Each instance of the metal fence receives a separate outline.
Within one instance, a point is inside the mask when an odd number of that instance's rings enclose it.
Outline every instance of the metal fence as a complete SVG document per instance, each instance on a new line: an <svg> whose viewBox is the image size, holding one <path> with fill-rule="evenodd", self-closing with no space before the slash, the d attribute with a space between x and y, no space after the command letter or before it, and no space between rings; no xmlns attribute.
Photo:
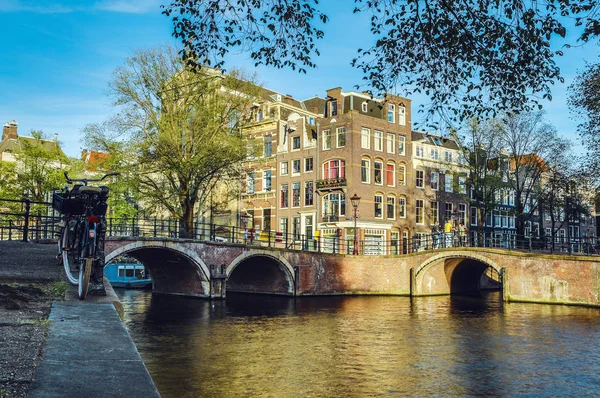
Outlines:
<svg viewBox="0 0 600 398"><path fill-rule="evenodd" d="M344 254L351 254L355 251L353 237L347 238L341 236L311 236L273 231L258 230L227 225L210 224L198 222L194 223L191 231L185 231L182 223L175 219L147 218L110 218L106 219L107 237L137 237L175 239L190 239L200 241L210 241L228 244L237 244L290 249L295 250ZM600 255L600 247L595 237L574 239L566 237L559 238L530 236L522 236L494 231L482 233L473 232L467 236L454 233L421 234L408 239L390 240L363 240L357 242L359 255L398 255L438 249L467 247L483 247L532 252L553 253L563 253L581 255ZM56 239L60 232L59 224L61 217L53 211L50 203L31 201L27 199L20 200L0 199L0 240L31 240Z"/></svg>

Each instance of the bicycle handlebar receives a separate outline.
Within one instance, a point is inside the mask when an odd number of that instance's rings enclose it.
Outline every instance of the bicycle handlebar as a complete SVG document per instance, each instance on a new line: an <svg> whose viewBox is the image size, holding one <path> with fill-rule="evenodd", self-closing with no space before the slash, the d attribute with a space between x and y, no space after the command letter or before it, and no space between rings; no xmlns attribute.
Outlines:
<svg viewBox="0 0 600 398"><path fill-rule="evenodd" d="M99 179L73 179L68 176L68 172L64 170L64 175L67 181L67 183L71 184L74 182L83 182L85 186L89 182L98 182L102 181L108 177L113 176L117 176L121 174L117 172L112 172L104 175L104 176Z"/></svg>

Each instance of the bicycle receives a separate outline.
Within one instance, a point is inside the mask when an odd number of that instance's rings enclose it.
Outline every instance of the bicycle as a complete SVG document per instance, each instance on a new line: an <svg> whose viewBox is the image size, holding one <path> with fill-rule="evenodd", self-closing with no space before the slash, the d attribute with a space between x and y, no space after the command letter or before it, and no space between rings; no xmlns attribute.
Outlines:
<svg viewBox="0 0 600 398"><path fill-rule="evenodd" d="M105 186L88 186L88 182L99 182L111 176L119 175L119 173L109 173L98 179L70 179L66 170L64 173L67 183L74 186L70 191L67 185L62 191L53 193L52 207L63 215L63 223L58 243L58 260L62 261L67 279L72 284L78 286L78 295L80 299L85 299L88 292L93 263L97 256L98 225L105 225L105 218L109 188ZM83 184L73 184L79 181Z"/></svg>

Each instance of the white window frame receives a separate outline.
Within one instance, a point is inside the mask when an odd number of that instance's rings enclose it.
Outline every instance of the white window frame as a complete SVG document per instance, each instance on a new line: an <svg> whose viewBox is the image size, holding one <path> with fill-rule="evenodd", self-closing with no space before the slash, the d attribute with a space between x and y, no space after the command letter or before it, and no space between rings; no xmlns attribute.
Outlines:
<svg viewBox="0 0 600 398"><path fill-rule="evenodd" d="M361 148L364 149L370 149L371 134L371 130L365 127L361 128Z"/></svg>
<svg viewBox="0 0 600 398"><path fill-rule="evenodd" d="M378 130L374 130L374 150L379 152L383 152L383 131Z"/></svg>
<svg viewBox="0 0 600 398"><path fill-rule="evenodd" d="M405 196L401 196L399 197L398 198L398 214L399 218L401 218L405 219L406 217L406 198Z"/></svg>
<svg viewBox="0 0 600 398"><path fill-rule="evenodd" d="M453 192L453 182L454 184L453 178L453 174L449 173L446 173L445 176L445 192Z"/></svg>
<svg viewBox="0 0 600 398"><path fill-rule="evenodd" d="M309 172L313 172L314 168L314 161L313 157L306 157L308 158L304 158L304 171L305 173ZM311 168L309 170L308 167L308 163L310 159Z"/></svg>
<svg viewBox="0 0 600 398"><path fill-rule="evenodd" d="M415 223L418 225L423 225L425 224L424 215L424 200L420 199L416 199L415 206ZM421 222L419 222L419 217L420 219Z"/></svg>
<svg viewBox="0 0 600 398"><path fill-rule="evenodd" d="M398 155L400 155L404 156L406 151L406 137L402 135L398 135Z"/></svg>
<svg viewBox="0 0 600 398"><path fill-rule="evenodd" d="M395 187L396 185L396 166L394 163L390 162L389 161L386 165L385 173L385 185L392 187ZM388 184L388 166L392 166L392 172L391 184Z"/></svg>
<svg viewBox="0 0 600 398"><path fill-rule="evenodd" d="M388 132L386 135L386 147L387 153L394 154L395 152L395 139L396 135L393 133Z"/></svg>
<svg viewBox="0 0 600 398"><path fill-rule="evenodd" d="M393 195L388 195L386 199L386 218L390 220L395 220L396 218L396 197ZM392 202L391 205L392 206L391 211L392 216L390 218L390 198Z"/></svg>
<svg viewBox="0 0 600 398"><path fill-rule="evenodd" d="M362 112L366 113L367 111L368 113L368 104L365 100L365 102L362 102L361 107Z"/></svg>
<svg viewBox="0 0 600 398"><path fill-rule="evenodd" d="M389 123L395 123L395 114L396 110L395 108L395 104L388 104L387 119Z"/></svg>
<svg viewBox="0 0 600 398"><path fill-rule="evenodd" d="M379 160L376 160L373 162L374 164L373 170L374 174L374 184L379 185L384 185L383 181L384 177L384 170L383 165L384 165L383 161ZM375 174L376 172L376 165L379 164L380 166L380 178L381 176L380 182L377 182Z"/></svg>
<svg viewBox="0 0 600 398"><path fill-rule="evenodd" d="M292 176L298 176L300 175L302 171L301 164L301 159L293 159L292 162ZM297 172L295 165L297 165Z"/></svg>
<svg viewBox="0 0 600 398"><path fill-rule="evenodd" d="M366 184L370 184L371 182L371 178L370 180L371 174L371 163L370 159L366 159L365 158L361 159L361 182ZM366 172L364 173L364 177L366 177L366 182L363 178L363 171L365 168L365 163L366 165Z"/></svg>
<svg viewBox="0 0 600 398"><path fill-rule="evenodd" d="M406 125L406 107L403 105L399 105L398 108L398 124L404 126Z"/></svg>
<svg viewBox="0 0 600 398"><path fill-rule="evenodd" d="M406 165L404 164L399 164L398 167L398 171L399 177L402 176L402 179L399 178L398 183L399 186L405 186L406 184Z"/></svg>
<svg viewBox="0 0 600 398"><path fill-rule="evenodd" d="M435 191L438 191L439 189L439 172L431 172L430 175L430 188ZM435 181L435 185L434 187L434 183Z"/></svg>
<svg viewBox="0 0 600 398"><path fill-rule="evenodd" d="M281 162L280 163L280 175L283 176L289 175L289 162L287 161L283 161ZM285 164L285 168L284 166Z"/></svg>
<svg viewBox="0 0 600 398"><path fill-rule="evenodd" d="M323 130L322 135L322 150L330 150L331 148L331 130L329 129L325 129L327 130ZM327 147L327 141L329 141ZM328 140L326 139L328 136Z"/></svg>
<svg viewBox="0 0 600 398"><path fill-rule="evenodd" d="M344 127L340 127L336 129L336 147L338 148L342 148L346 146L346 137L347 139L346 132L346 128ZM343 136L344 140L344 141L343 145L340 145L340 137Z"/></svg>
<svg viewBox="0 0 600 398"><path fill-rule="evenodd" d="M384 217L384 212L383 195L379 194L375 194L374 197L374 218L377 219L383 219ZM381 216L377 216L375 210L378 202L381 208ZM379 202L378 200L379 198Z"/></svg>
<svg viewBox="0 0 600 398"><path fill-rule="evenodd" d="M417 170L419 169L415 170L415 185L417 188L424 189L425 183L425 174L424 170ZM419 182L420 180L421 184L419 186ZM420 178L419 176L420 174Z"/></svg>

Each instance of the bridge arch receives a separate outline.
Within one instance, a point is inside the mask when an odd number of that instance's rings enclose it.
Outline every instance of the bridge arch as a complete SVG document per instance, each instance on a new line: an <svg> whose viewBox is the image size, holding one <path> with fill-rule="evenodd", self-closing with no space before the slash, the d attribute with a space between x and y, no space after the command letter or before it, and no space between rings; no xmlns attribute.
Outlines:
<svg viewBox="0 0 600 398"><path fill-rule="evenodd" d="M429 258L415 268L411 283L411 289L412 295L438 295L458 293L471 293L485 288L492 289L501 288L501 267L492 260L480 254L469 251L452 251L437 254ZM482 287L482 280L485 282Z"/></svg>
<svg viewBox="0 0 600 398"><path fill-rule="evenodd" d="M254 250L244 252L234 259L226 268L226 273L228 277L227 287L227 291L250 292L254 293L258 292L271 294L290 295L294 295L295 278L294 277L294 268L287 260L270 252Z"/></svg>
<svg viewBox="0 0 600 398"><path fill-rule="evenodd" d="M181 294L203 297L208 297L210 293L210 273L209 268L200 256L195 252L175 242L161 241L134 241L104 254L106 264L120 256L126 254L139 260L150 270L153 283L153 291L158 293Z"/></svg>

